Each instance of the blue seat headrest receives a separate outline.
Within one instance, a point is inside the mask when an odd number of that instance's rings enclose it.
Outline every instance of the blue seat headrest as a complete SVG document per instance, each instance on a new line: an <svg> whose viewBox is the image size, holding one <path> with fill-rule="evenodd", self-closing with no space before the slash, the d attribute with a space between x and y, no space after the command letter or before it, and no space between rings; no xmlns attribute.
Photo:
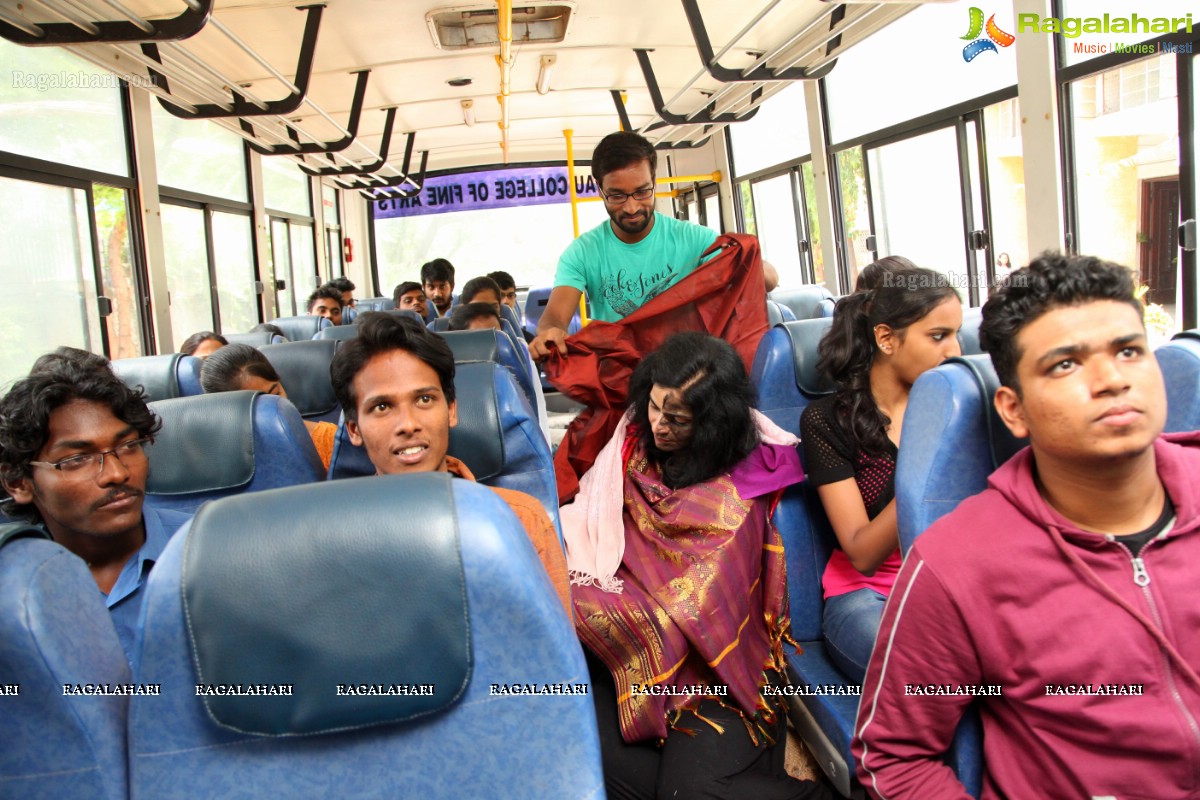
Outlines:
<svg viewBox="0 0 1200 800"><path fill-rule="evenodd" d="M323 327L324 318L316 315L300 315L302 316L285 317L274 319L269 322L281 329L290 341L300 341L312 339Z"/></svg>
<svg viewBox="0 0 1200 800"><path fill-rule="evenodd" d="M823 379L817 369L819 342L831 327L832 320L828 318L814 318L782 323L792 341L797 388L809 398L831 394L835 391L835 387Z"/></svg>
<svg viewBox="0 0 1200 800"><path fill-rule="evenodd" d="M492 330L447 331L441 334L451 349L456 363L471 361L484 361L499 362L499 348L496 335L505 335Z"/></svg>
<svg viewBox="0 0 1200 800"><path fill-rule="evenodd" d="M1181 339L1190 340L1200 340L1200 329L1192 329L1179 332L1172 336L1172 340L1177 340Z"/></svg>
<svg viewBox="0 0 1200 800"><path fill-rule="evenodd" d="M318 332L315 338L319 341L322 340L344 340L356 337L359 331L355 324L344 324L325 328Z"/></svg>
<svg viewBox="0 0 1200 800"><path fill-rule="evenodd" d="M434 713L458 701L472 674L472 653L464 573L450 475L425 472L288 488L225 498L204 505L191 523L183 554L182 601L198 682L203 685L291 684L292 695L245 696L207 695L202 698L208 713L218 725L241 732L273 737L314 734L399 722ZM383 694L339 694L339 686L383 687ZM326 512L340 508L335 521Z"/></svg>
<svg viewBox="0 0 1200 800"><path fill-rule="evenodd" d="M260 349L278 373L289 399L304 417L326 416L339 407L330 376L330 365L340 341L333 339L325 340L291 341L281 344L265 346Z"/></svg>
<svg viewBox="0 0 1200 800"><path fill-rule="evenodd" d="M450 320L448 316L440 316L431 320L426 326L432 331L440 333L449 331Z"/></svg>
<svg viewBox="0 0 1200 800"><path fill-rule="evenodd" d="M979 330L982 319L982 308L963 308L963 323L958 336L961 351L963 356L983 354L979 336Z"/></svg>
<svg viewBox="0 0 1200 800"><path fill-rule="evenodd" d="M946 359L945 363L960 363L966 366L972 375L979 390L986 416L988 443L992 458L992 466L997 467L1004 463L1029 443L1027 439L1017 439L1009 430L995 409L993 399L1000 383L989 354L976 354Z"/></svg>
<svg viewBox="0 0 1200 800"><path fill-rule="evenodd" d="M195 383L198 388L199 359L177 353L116 360L112 362L113 372L127 385L134 388L141 386L145 392L149 401L163 400L182 396L186 394L180 384L180 370L189 370L197 375Z"/></svg>
<svg viewBox="0 0 1200 800"><path fill-rule="evenodd" d="M818 284L812 284L788 289L777 289L768 294L768 299L786 306L791 309L797 320L811 319L821 317L824 301L832 299L832 295L824 285Z"/></svg>
<svg viewBox="0 0 1200 800"><path fill-rule="evenodd" d="M230 344L246 344L256 348L275 343L275 335L268 331L257 331L253 332L229 334L223 334Z"/></svg>
<svg viewBox="0 0 1200 800"><path fill-rule="evenodd" d="M424 325L427 321L418 313L410 309L399 309L391 308L381 311L391 316L403 317L415 320ZM356 320L356 324L360 323L362 319L361 313Z"/></svg>
<svg viewBox="0 0 1200 800"><path fill-rule="evenodd" d="M147 448L149 471L146 492L157 495L177 495L226 490L248 485L253 478L255 469L253 425L253 406L257 392L237 391L159 401L150 406L163 422L154 444Z"/></svg>

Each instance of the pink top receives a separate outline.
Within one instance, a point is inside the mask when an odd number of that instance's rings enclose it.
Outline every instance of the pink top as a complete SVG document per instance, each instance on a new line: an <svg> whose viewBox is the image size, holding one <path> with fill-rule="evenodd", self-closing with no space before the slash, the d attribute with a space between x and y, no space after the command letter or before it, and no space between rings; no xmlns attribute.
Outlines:
<svg viewBox="0 0 1200 800"><path fill-rule="evenodd" d="M865 588L873 589L886 597L894 584L903 562L899 547L889 555L872 576L866 576L854 568L844 551L838 548L833 551L822 578L822 582L825 599Z"/></svg>

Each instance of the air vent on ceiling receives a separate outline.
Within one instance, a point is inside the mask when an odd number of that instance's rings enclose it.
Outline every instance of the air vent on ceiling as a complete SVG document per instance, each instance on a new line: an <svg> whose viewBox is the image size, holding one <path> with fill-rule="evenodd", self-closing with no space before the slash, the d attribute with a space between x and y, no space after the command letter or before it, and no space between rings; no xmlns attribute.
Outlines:
<svg viewBox="0 0 1200 800"><path fill-rule="evenodd" d="M499 45L498 22L498 9L493 5L459 6L428 12L426 18L435 46L442 49L453 50L472 48L493 48ZM513 8L512 32L514 45L557 43L563 41L574 12L575 3L559 1L550 3L527 3Z"/></svg>

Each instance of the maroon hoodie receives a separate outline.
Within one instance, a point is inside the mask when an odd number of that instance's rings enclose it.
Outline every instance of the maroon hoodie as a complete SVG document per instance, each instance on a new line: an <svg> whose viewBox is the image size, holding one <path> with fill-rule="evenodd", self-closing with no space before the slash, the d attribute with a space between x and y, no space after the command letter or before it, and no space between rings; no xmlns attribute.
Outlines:
<svg viewBox="0 0 1200 800"><path fill-rule="evenodd" d="M983 798L1120 798L1200 798L1200 465L1200 432L1162 437L1154 444L1158 473L1175 508L1177 521L1168 533L1150 540L1135 560L1126 546L1105 535L1083 532L1050 507L1034 486L1032 452L1027 448L995 471L985 492L966 500L917 539L890 595L863 688L853 745L860 781L876 798L967 798L965 790L941 758L967 705L978 696L984 734L985 768Z"/></svg>

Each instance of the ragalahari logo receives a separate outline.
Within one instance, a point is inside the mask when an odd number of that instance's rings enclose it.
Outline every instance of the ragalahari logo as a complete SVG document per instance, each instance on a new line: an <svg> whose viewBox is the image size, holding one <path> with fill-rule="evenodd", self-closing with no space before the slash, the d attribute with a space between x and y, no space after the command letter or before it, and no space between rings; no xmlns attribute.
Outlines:
<svg viewBox="0 0 1200 800"><path fill-rule="evenodd" d="M1015 36L1000 29L996 23L994 13L984 24L984 12L979 8L972 6L969 10L970 27L967 34L960 38L967 40L973 40L963 48L963 57L965 62L970 62L983 52L998 52L996 46L1005 47L1012 45L1015 40ZM979 38L985 31L988 38Z"/></svg>

